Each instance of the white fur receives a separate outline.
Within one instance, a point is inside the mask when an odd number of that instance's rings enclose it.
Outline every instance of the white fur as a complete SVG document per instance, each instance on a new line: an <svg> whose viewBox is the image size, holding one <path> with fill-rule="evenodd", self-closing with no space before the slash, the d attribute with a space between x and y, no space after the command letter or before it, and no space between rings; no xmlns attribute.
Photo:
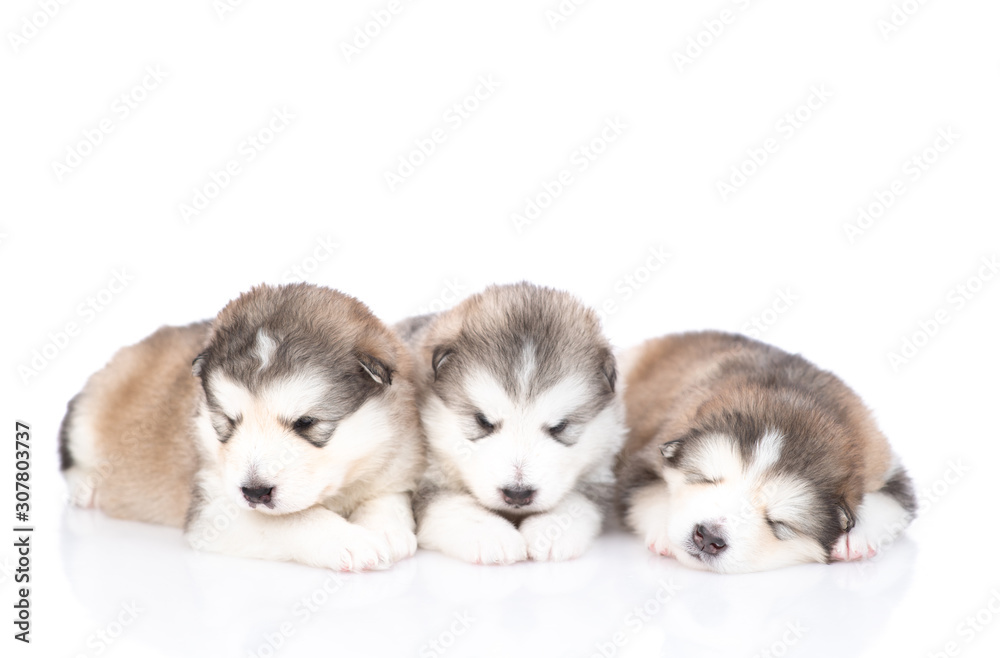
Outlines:
<svg viewBox="0 0 1000 658"><path fill-rule="evenodd" d="M416 546L413 519L408 496L399 492L364 502L353 511L349 522L339 512L344 505L331 502L350 494L344 490L361 474L380 467L376 455L385 452L391 442L399 439L386 400L375 396L339 423L325 447L316 447L292 431L288 422L304 415L323 415L316 408L326 391L322 378L301 373L273 384L255 394L224 376L214 373L209 381L214 395L229 416L242 419L226 443L220 442L205 404L200 407L195 424L204 463L198 479L209 502L198 511L188 531L189 539L195 547L241 556L294 561L337 569L352 570L383 568L414 553ZM239 489L251 482L273 487L272 507L250 504Z"/></svg>
<svg viewBox="0 0 1000 658"><path fill-rule="evenodd" d="M276 341L265 333L262 327L258 331L256 337L257 338L254 349L254 354L260 361L258 368L258 372L262 372L266 369L274 355L278 345Z"/></svg>
<svg viewBox="0 0 1000 658"><path fill-rule="evenodd" d="M873 492L865 495L856 513L856 523L852 530L842 535L834 545L831 554L831 559L841 561L851 561L875 557L881 549L894 541L911 520L911 515L891 496L878 492Z"/></svg>
<svg viewBox="0 0 1000 658"><path fill-rule="evenodd" d="M650 550L663 555L671 555L690 567L732 573L764 570L791 564L826 560L824 548L798 532L779 541L767 522L768 518L800 528L810 528L813 522L814 493L806 482L774 474L769 470L779 460L782 436L770 432L757 448L750 464L744 463L733 439L722 435L706 437L693 446L688 458L694 462L700 475L711 482L690 482L686 474L671 467L664 467L664 482L649 485L634 493L628 515L629 522L644 538ZM702 560L691 538L696 527L703 524L718 527L726 542L726 549L716 556Z"/></svg>
<svg viewBox="0 0 1000 658"><path fill-rule="evenodd" d="M81 400L77 404L75 411L68 419L69 450L73 457L73 465L63 473L67 483L69 500L75 505L82 508L97 507L97 499L101 480L111 472L120 458L117 454L105 459L101 457L97 447L97 433L94 428L94 419L87 406L87 400Z"/></svg>
<svg viewBox="0 0 1000 658"><path fill-rule="evenodd" d="M507 564L527 559L527 541L512 523L480 506L473 497L463 494L446 494L432 500L424 512L417 534L419 545L471 563L482 564Z"/></svg>
<svg viewBox="0 0 1000 658"><path fill-rule="evenodd" d="M590 545L601 529L602 513L595 505L573 489L582 481L612 484L612 461L624 438L624 411L619 397L584 425L567 427L566 434L574 440L572 446L558 442L547 430L580 409L593 395L588 382L576 378L564 380L526 401L512 400L500 384L485 370L470 372L465 381L468 398L499 429L487 436L471 442L468 435L474 421L451 409L435 396L429 396L423 407L422 416L435 466L444 479L461 484L470 494L444 494L430 502L424 513L418 533L419 544L471 562L486 563L506 563L530 558L538 560L563 560L578 556ZM521 511L527 515L517 527L492 511L509 511L500 489L517 487L536 490L532 504ZM526 356L525 367L533 367Z"/></svg>
<svg viewBox="0 0 1000 658"><path fill-rule="evenodd" d="M529 557L534 560L543 561L561 561L578 557L590 546L601 531L603 516L595 504L577 492L572 492L551 511L526 518L520 525L519 530L526 540Z"/></svg>
<svg viewBox="0 0 1000 658"><path fill-rule="evenodd" d="M485 374L469 378L469 396L488 418L500 426L495 433L472 442L467 435L469 420L453 411L433 395L425 405L422 413L432 450L461 480L483 507L499 510L506 509L500 489L518 486L537 490L531 512L546 511L556 506L585 473L610 463L622 440L621 412L617 405L610 405L584 426L569 429L580 433L574 445L563 445L548 435L547 428L555 425L586 400L585 382L570 381L560 383L523 405L510 399L499 385Z"/></svg>

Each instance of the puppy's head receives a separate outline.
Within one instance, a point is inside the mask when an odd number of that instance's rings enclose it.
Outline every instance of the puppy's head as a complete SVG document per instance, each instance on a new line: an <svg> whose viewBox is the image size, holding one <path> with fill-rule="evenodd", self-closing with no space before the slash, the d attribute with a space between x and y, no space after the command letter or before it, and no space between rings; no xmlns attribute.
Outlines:
<svg viewBox="0 0 1000 658"><path fill-rule="evenodd" d="M215 320L209 345L193 364L194 373L200 377L204 394L198 418L204 447L216 466L226 492L238 504L269 514L283 514L306 509L338 491L391 436L389 388L397 367L398 343L389 331L358 300L332 290L305 284L257 287L227 305Z"/></svg>
<svg viewBox="0 0 1000 658"><path fill-rule="evenodd" d="M482 505L513 516L545 511L556 505L586 472L611 459L623 437L621 404L615 394L616 374L614 358L594 313L568 294L527 284L492 287L470 298L437 320L429 331L422 350L427 381L422 417L432 450L451 475L460 479Z"/></svg>
<svg viewBox="0 0 1000 658"><path fill-rule="evenodd" d="M796 430L738 413L723 414L680 437L661 442L662 470L668 493L663 512L671 552L686 566L724 573L752 572L809 562L826 562L833 542L853 524L851 512L839 492L844 484L834 465L815 446L823 444L796 435Z"/></svg>

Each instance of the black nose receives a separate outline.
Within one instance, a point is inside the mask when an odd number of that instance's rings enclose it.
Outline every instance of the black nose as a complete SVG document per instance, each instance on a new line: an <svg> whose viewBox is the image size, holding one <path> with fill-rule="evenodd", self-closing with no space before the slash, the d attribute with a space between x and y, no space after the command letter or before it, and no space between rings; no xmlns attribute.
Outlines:
<svg viewBox="0 0 1000 658"><path fill-rule="evenodd" d="M248 502L255 504L259 503L263 504L267 504L271 502L273 487L241 487L242 494Z"/></svg>
<svg viewBox="0 0 1000 658"><path fill-rule="evenodd" d="M693 541L700 551L712 555L716 555L724 551L727 547L725 540L720 536L718 527L708 526L701 524L695 527L692 537Z"/></svg>
<svg viewBox="0 0 1000 658"><path fill-rule="evenodd" d="M501 491L504 501L509 505L516 507L526 506L531 504L535 491L534 489L520 488L513 489L503 488Z"/></svg>

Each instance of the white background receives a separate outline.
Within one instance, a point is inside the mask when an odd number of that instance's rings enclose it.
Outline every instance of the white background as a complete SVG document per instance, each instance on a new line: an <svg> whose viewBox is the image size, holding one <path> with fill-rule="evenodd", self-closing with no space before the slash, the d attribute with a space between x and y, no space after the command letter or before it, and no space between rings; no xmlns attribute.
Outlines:
<svg viewBox="0 0 1000 658"><path fill-rule="evenodd" d="M2 6L0 60L0 270L3 316L4 481L13 479L13 420L33 427L32 645L15 642L6 621L3 655L222 656L318 655L581 656L855 656L998 655L1000 575L997 565L997 383L1000 282L981 263L1000 252L996 197L1000 4L984 1L929 2L876 0L670 3L592 0L553 26L550 2L404 1L384 28L370 21L388 2L247 2L221 15L212 0L69 2L47 19L33 0L15 0ZM869 565L814 565L737 578L695 573L647 552L636 537L612 533L572 564L473 567L424 551L386 573L352 575L322 591L329 574L309 568L194 554L177 531L123 522L64 507L55 436L66 402L118 347L137 341L160 325L211 317L231 298L256 283L288 281L294 270L363 299L386 321L445 306L489 283L527 280L567 289L606 312L606 331L618 347L670 331L707 328L750 331L757 317L762 338L837 372L867 400L922 491L921 514L903 539ZM520 232L512 219L565 169L573 180ZM2 619L13 617L13 539L6 529L0 547ZM437 129L445 139L393 190L385 178ZM264 148L248 150L244 141L264 130L275 109L295 116ZM220 191L206 184L232 159L240 170ZM869 205L878 216L850 240L845 229ZM180 206L194 203L196 190L215 198L185 223ZM366 26L377 35L350 57L344 50ZM908 338L920 344L903 365L889 361ZM83 140L103 123L111 129L93 149ZM599 139L608 120L624 126L610 143ZM735 165L752 173L725 195ZM12 520L13 489L6 484L2 518ZM115 294L106 289L116 272L130 280ZM602 152L581 171L581 147ZM464 102L472 109L459 124L451 107ZM939 310L948 321L917 335ZM426 645L435 638L451 645L442 655ZM325 603L304 615L301 599ZM978 612L985 626L965 626ZM138 619L121 612L135 602ZM98 632L117 636L102 646Z"/></svg>

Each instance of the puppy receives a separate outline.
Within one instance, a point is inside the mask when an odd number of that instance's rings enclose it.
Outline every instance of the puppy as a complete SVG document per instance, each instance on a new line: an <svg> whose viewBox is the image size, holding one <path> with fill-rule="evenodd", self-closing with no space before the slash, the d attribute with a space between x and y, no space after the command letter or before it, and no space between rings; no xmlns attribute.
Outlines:
<svg viewBox="0 0 1000 658"><path fill-rule="evenodd" d="M629 435L618 466L625 521L655 553L674 556L686 566L726 573L759 571L800 563L858 559L874 556L880 546L893 540L912 520L916 506L911 480L889 451L889 445L862 401L839 379L797 356L742 336L713 332L671 335L649 341L626 355L625 394Z"/></svg>
<svg viewBox="0 0 1000 658"><path fill-rule="evenodd" d="M278 287L259 286L228 304L213 321L178 327L164 327L138 344L120 350L71 402L60 433L62 467L75 503L98 508L114 517L182 527L195 548L240 556L289 561L342 570L380 569L416 551L411 495L423 466L423 444L411 381L411 359L404 345L359 300L329 289L303 283Z"/></svg>
<svg viewBox="0 0 1000 658"><path fill-rule="evenodd" d="M523 283L490 287L437 316L424 316L402 322L396 330L414 345L418 356L419 406L429 446L428 468L415 500L419 545L474 563L510 563L526 559L563 560L581 555L601 530L605 506L613 496L613 459L624 439L624 409L616 392L616 367L613 352L601 332L597 316L567 293Z"/></svg>

